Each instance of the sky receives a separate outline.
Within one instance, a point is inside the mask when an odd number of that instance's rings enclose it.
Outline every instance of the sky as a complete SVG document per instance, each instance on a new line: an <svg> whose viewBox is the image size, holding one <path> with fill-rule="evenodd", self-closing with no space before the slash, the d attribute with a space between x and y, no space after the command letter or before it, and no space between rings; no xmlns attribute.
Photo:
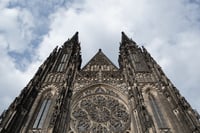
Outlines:
<svg viewBox="0 0 200 133"><path fill-rule="evenodd" d="M140 46L144 45L164 71L167 76L191 105L195 109L200 113L200 87L199 89L200 78L200 0L111 0L0 0L0 79L0 113L7 108L14 99L26 85L36 72L38 68L56 46L60 46L77 31L79 32L79 38L81 45L81 49L83 61L83 65L87 63L95 54L99 48L118 66L119 43L121 40L121 31L123 31Z"/></svg>

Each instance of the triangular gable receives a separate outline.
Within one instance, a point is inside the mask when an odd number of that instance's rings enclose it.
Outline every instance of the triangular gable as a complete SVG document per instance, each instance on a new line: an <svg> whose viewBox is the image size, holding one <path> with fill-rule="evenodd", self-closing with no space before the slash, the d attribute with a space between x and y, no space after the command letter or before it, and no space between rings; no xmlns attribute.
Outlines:
<svg viewBox="0 0 200 133"><path fill-rule="evenodd" d="M82 68L82 71L100 71L98 70L105 71L117 71L118 69L108 58L101 50L100 48L99 50L95 56Z"/></svg>

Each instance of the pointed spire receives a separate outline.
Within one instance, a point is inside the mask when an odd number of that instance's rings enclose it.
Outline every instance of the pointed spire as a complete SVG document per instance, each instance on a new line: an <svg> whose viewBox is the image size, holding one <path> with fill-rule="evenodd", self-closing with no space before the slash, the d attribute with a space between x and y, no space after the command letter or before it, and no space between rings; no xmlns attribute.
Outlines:
<svg viewBox="0 0 200 133"><path fill-rule="evenodd" d="M135 41L134 41L131 39L122 31L122 37L120 45L120 47L123 46L135 46L133 47L138 48L138 46Z"/></svg>
<svg viewBox="0 0 200 133"><path fill-rule="evenodd" d="M76 32L72 37L72 38L67 40L64 44L64 46L66 46L70 44L72 44L69 42L73 42L71 43L74 44L79 44L78 32Z"/></svg>
<svg viewBox="0 0 200 133"><path fill-rule="evenodd" d="M71 39L73 41L79 42L78 41L78 32L76 32Z"/></svg>
<svg viewBox="0 0 200 133"><path fill-rule="evenodd" d="M122 33L121 41L121 45L125 45L126 43L133 44L136 46L137 46L135 41L134 41L131 39L122 31L121 33Z"/></svg>
<svg viewBox="0 0 200 133"><path fill-rule="evenodd" d="M122 32L122 38L121 36L122 42L125 41L130 41L130 40L126 34L122 31L121 34Z"/></svg>

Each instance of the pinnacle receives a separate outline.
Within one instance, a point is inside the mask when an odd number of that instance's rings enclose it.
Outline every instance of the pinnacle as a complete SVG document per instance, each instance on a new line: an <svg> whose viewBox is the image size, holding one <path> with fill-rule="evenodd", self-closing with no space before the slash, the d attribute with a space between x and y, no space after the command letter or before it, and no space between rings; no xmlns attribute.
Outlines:
<svg viewBox="0 0 200 133"><path fill-rule="evenodd" d="M121 34L122 32L122 42L123 40L126 41L130 41L130 40L126 34L122 31Z"/></svg>
<svg viewBox="0 0 200 133"><path fill-rule="evenodd" d="M77 32L70 38L72 39L68 39L64 44L64 46L68 46L67 45L71 43L69 42L71 42L76 45L76 44L80 45L79 44L78 32Z"/></svg>
<svg viewBox="0 0 200 133"><path fill-rule="evenodd" d="M71 39L72 40L78 41L78 32L76 32Z"/></svg>
<svg viewBox="0 0 200 133"><path fill-rule="evenodd" d="M122 31L121 34L122 32L121 43L122 44L124 44L129 43L134 45L137 46L135 41L134 41L131 39Z"/></svg>

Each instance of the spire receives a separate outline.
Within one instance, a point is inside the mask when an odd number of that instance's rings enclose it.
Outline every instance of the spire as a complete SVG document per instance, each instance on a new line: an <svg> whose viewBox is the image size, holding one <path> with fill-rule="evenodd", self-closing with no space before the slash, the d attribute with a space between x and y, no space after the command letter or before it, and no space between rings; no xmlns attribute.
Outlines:
<svg viewBox="0 0 200 133"><path fill-rule="evenodd" d="M79 42L78 41L78 32L76 32L71 39L71 41Z"/></svg>
<svg viewBox="0 0 200 133"><path fill-rule="evenodd" d="M132 44L137 47L137 46L136 42L131 39L122 31L121 33L122 33L121 41L121 45L130 44Z"/></svg>
<svg viewBox="0 0 200 133"><path fill-rule="evenodd" d="M76 44L80 45L79 44L78 32L77 32L70 38L72 39L68 39L64 44L64 48L65 47L72 44L78 45Z"/></svg>
<svg viewBox="0 0 200 133"><path fill-rule="evenodd" d="M126 34L122 31L122 33L121 31L122 35L121 39L123 40L121 40L122 42L126 41L130 41L130 40Z"/></svg>

